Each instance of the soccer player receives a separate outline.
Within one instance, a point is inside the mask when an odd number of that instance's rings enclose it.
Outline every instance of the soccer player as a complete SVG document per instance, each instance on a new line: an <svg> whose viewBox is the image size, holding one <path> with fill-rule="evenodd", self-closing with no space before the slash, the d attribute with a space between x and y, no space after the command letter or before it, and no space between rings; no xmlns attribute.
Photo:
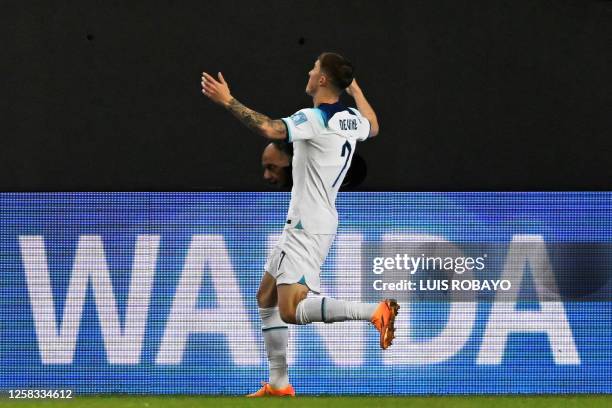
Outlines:
<svg viewBox="0 0 612 408"><path fill-rule="evenodd" d="M202 91L209 99L227 109L250 130L271 140L285 140L293 145L293 185L286 223L279 241L267 260L264 274L257 293L257 300L270 373L268 382L264 382L262 388L248 396L295 396L295 391L289 382L286 358L288 339L287 323L301 325L317 322L331 323L352 320L370 321L380 333L380 346L384 349L390 346L394 337L394 321L400 305L393 299L386 299L377 304L344 301L326 297L308 297L309 292L320 294L320 270L335 236L338 220L335 202L338 191L356 148L356 142L378 135L379 128L376 115L353 76L353 68L350 62L339 54L326 52L320 55L309 72L306 93L312 97L314 107L300 110L291 116L280 119L272 119L245 106L232 96L228 85L221 73L215 78L204 71L202 75ZM338 101L344 89L354 99L358 109L346 107Z"/></svg>

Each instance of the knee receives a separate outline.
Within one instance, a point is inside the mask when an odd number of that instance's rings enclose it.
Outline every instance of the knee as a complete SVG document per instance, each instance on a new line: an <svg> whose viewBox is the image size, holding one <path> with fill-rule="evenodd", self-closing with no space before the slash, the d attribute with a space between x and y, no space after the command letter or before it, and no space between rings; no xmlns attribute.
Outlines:
<svg viewBox="0 0 612 408"><path fill-rule="evenodd" d="M297 324L296 317L296 307L288 305L279 305L279 310L280 316L283 321L288 324Z"/></svg>
<svg viewBox="0 0 612 408"><path fill-rule="evenodd" d="M297 321L296 314L299 304L307 297L308 291L300 288L303 285L279 285L278 299L279 313L281 318L285 323L292 324L299 324Z"/></svg>

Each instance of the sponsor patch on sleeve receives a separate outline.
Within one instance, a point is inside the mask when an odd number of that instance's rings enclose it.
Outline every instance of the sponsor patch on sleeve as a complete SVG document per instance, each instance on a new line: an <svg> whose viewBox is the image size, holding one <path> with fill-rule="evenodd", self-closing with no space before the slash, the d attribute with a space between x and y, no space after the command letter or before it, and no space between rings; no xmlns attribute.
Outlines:
<svg viewBox="0 0 612 408"><path fill-rule="evenodd" d="M298 112L291 116L291 120L292 120L295 126L297 126L307 121L307 119L306 115L302 112Z"/></svg>

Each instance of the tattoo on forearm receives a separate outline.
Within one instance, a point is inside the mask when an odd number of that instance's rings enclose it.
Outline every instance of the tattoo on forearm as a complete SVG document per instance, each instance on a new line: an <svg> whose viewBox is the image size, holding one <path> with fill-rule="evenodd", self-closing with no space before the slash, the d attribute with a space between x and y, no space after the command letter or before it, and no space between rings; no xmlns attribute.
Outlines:
<svg viewBox="0 0 612 408"><path fill-rule="evenodd" d="M227 108L231 113L247 127L251 130L257 133L261 133L263 126L267 125L277 131L284 131L284 124L279 120L273 120L263 114L256 112L242 104L234 98L232 98Z"/></svg>

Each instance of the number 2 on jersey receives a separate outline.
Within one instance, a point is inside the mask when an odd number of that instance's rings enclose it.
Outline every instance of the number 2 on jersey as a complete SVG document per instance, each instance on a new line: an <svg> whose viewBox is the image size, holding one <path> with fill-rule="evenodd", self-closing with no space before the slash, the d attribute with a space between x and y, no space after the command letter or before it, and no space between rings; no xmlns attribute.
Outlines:
<svg viewBox="0 0 612 408"><path fill-rule="evenodd" d="M341 157L346 157L344 164L340 172L331 187L335 187L335 186L339 179L342 174L346 168L350 158L351 157L352 149L351 145L348 140L343 144L341 152Z"/></svg>

